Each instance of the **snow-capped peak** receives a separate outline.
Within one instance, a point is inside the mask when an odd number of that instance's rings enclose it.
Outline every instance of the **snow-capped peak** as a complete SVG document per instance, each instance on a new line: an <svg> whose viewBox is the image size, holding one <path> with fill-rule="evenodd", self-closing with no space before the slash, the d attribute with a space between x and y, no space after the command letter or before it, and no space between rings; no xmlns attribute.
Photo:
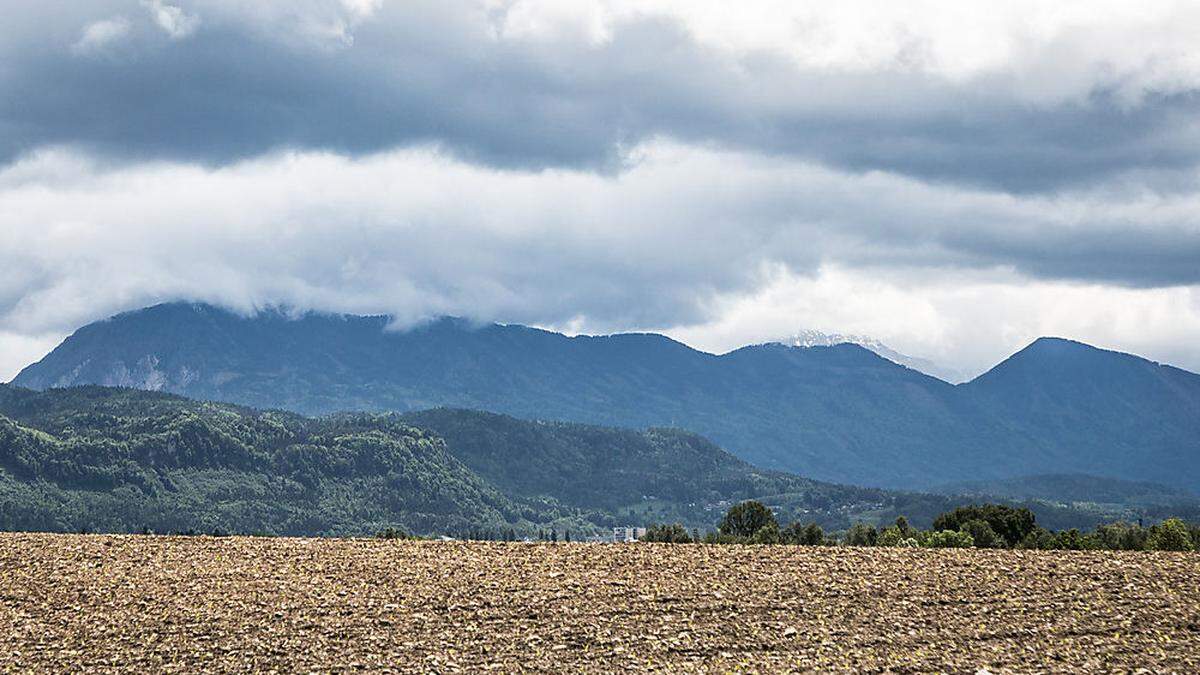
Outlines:
<svg viewBox="0 0 1200 675"><path fill-rule="evenodd" d="M804 348L832 346L840 344L855 344L871 351L887 360L948 382L955 383L965 381L963 374L953 369L943 367L927 359L909 356L896 351L877 339L869 336L837 333L829 333L808 329L804 329L788 337L772 342L792 347Z"/></svg>

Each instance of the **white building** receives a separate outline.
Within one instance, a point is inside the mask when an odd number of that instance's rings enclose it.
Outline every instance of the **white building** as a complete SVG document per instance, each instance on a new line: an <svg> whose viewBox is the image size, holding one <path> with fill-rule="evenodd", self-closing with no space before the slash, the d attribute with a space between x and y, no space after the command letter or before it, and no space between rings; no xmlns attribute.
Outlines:
<svg viewBox="0 0 1200 675"><path fill-rule="evenodd" d="M646 534L646 528L642 527L613 527L613 543L629 543L637 541Z"/></svg>

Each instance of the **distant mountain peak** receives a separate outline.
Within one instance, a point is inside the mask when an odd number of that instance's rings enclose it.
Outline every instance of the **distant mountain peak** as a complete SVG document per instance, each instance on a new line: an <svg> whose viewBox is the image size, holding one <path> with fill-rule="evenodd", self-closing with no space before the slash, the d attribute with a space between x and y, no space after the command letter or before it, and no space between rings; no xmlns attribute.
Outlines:
<svg viewBox="0 0 1200 675"><path fill-rule="evenodd" d="M797 348L826 347L844 344L851 344L860 346L894 363L950 383L959 383L967 379L962 373L954 369L945 367L923 358L909 356L891 348L878 339L864 335L830 333L809 329L802 329L787 337L771 342Z"/></svg>

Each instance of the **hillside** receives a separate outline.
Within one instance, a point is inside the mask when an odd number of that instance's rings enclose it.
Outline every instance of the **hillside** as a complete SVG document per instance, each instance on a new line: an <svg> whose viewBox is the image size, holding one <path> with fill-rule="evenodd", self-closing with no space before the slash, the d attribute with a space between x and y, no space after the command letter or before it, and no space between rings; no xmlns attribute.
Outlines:
<svg viewBox="0 0 1200 675"><path fill-rule="evenodd" d="M957 495L984 495L1023 500L1045 500L1061 502L1087 502L1134 507L1180 504L1195 504L1200 502L1200 496L1185 490L1174 488L1158 483L1131 481L1080 474L1042 474L1009 479L986 481L971 481L947 484L933 489L935 493Z"/></svg>
<svg viewBox="0 0 1200 675"><path fill-rule="evenodd" d="M960 481L1001 479L1040 473L1085 473L1200 490L1200 376L1130 356L1059 340L1040 340L969 384L955 386L895 364L857 345L799 348L775 344L751 346L722 355L705 354L659 335L568 336L520 326L476 325L448 318L405 331L389 330L387 318L264 313L248 318L206 305L169 304L120 315L82 328L40 362L25 369L13 382L35 388L92 383L169 391L195 397L317 415L342 410L411 411L443 406L488 410L520 417L638 428L681 427L705 436L754 465L834 482L913 489Z"/></svg>
<svg viewBox="0 0 1200 675"><path fill-rule="evenodd" d="M751 497L768 500L786 516L816 511L815 518L826 524L840 525L849 520L839 511L872 509L892 502L894 496L883 491L824 483L777 471L762 470L742 461L701 436L680 430L656 428L641 431L562 422L530 422L503 415L466 410L436 409L404 415L404 421L445 438L450 453L479 475L511 496L529 499L551 498L564 506L620 514L634 513L631 522L672 521L706 524L714 523L730 503Z"/></svg>
<svg viewBox="0 0 1200 675"><path fill-rule="evenodd" d="M409 415L344 413L317 419L130 389L87 386L41 392L0 385L0 529L133 531L138 529L258 532L285 534L363 534L394 526L424 534L514 529L523 534L553 526L586 534L616 525L669 519L708 529L732 501L755 497L770 498L784 513L802 514L829 527L844 527L854 518L885 506L893 496L882 491L826 484L786 474L756 469L694 434L673 430L634 431L572 424L548 424L462 410L437 410Z"/></svg>
<svg viewBox="0 0 1200 675"><path fill-rule="evenodd" d="M520 524L528 517L547 521L559 515L552 510L538 513L511 501L448 454L441 439L385 416L346 416L323 420L190 401L179 397L126 390L88 387L42 393L0 387L0 529L131 531L135 529L264 532L283 534L371 533L392 525L423 532L455 530L474 525Z"/></svg>

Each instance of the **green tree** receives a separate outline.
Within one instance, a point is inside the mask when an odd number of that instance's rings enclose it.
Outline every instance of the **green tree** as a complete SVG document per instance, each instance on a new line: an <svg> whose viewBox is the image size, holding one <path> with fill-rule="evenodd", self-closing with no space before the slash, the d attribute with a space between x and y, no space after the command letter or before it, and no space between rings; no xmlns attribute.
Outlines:
<svg viewBox="0 0 1200 675"><path fill-rule="evenodd" d="M675 543L691 543L693 540L684 526L678 523L671 524L653 524L648 527L646 533L641 537L641 541L652 542Z"/></svg>
<svg viewBox="0 0 1200 675"><path fill-rule="evenodd" d="M1188 527L1183 521L1177 518L1170 518L1152 527L1147 542L1149 548L1153 550L1166 551L1193 551L1194 545Z"/></svg>
<svg viewBox="0 0 1200 675"><path fill-rule="evenodd" d="M731 507L718 525L718 529L721 534L743 537L751 537L762 528L770 524L778 528L778 524L772 511L758 501L750 500L742 502Z"/></svg>
<svg viewBox="0 0 1200 675"><path fill-rule="evenodd" d="M939 515L933 522L933 531L958 530L968 521L981 520L987 523L996 534L1000 536L1008 547L1014 546L1027 536L1036 526L1034 514L1028 508L1016 508L1004 505L992 504L980 504L960 507Z"/></svg>
<svg viewBox="0 0 1200 675"><path fill-rule="evenodd" d="M878 531L874 525L858 522L851 526L847 532L845 539L846 543L851 546L875 546L878 541Z"/></svg>
<svg viewBox="0 0 1200 675"><path fill-rule="evenodd" d="M941 530L932 532L923 540L922 545L929 548L970 548L974 546L974 541L970 534L956 530Z"/></svg>
<svg viewBox="0 0 1200 675"><path fill-rule="evenodd" d="M749 543L756 544L778 544L781 540L780 531L776 522L769 522L753 534L750 538Z"/></svg>
<svg viewBox="0 0 1200 675"><path fill-rule="evenodd" d="M892 547L899 546L906 538L901 529L895 525L886 528L880 532L877 542L877 546Z"/></svg>
<svg viewBox="0 0 1200 675"><path fill-rule="evenodd" d="M974 546L978 548L989 548L1002 547L1004 543L996 533L986 521L979 519L975 519L967 521L960 526L960 531L970 534L974 542Z"/></svg>

